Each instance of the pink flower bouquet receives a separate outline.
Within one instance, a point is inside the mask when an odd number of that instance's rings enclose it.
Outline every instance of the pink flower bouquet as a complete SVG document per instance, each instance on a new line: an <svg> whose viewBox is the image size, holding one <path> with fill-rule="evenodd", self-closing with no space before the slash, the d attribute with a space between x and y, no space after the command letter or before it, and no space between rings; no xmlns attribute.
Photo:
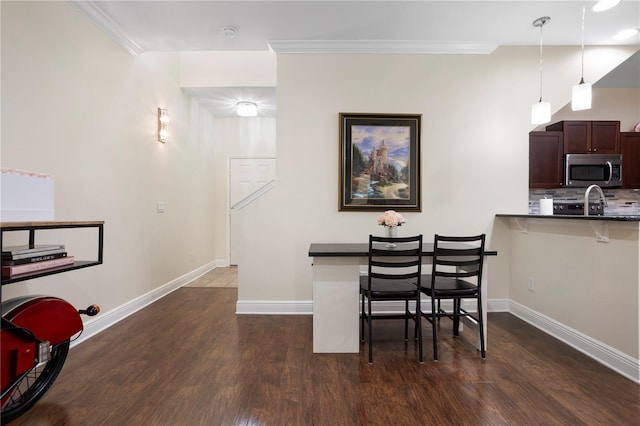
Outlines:
<svg viewBox="0 0 640 426"><path fill-rule="evenodd" d="M393 210L387 210L379 217L377 221L379 225L391 227L401 226L405 221L404 217L400 214Z"/></svg>

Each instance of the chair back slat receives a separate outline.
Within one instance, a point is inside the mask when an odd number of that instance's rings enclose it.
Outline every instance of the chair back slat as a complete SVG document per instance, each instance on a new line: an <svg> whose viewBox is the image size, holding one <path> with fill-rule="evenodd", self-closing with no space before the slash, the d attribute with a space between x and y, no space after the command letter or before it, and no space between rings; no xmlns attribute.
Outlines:
<svg viewBox="0 0 640 426"><path fill-rule="evenodd" d="M378 258L372 258L371 261L372 266L386 267L393 268L397 268L417 266L419 262L417 261L404 261L392 262L381 260Z"/></svg>
<svg viewBox="0 0 640 426"><path fill-rule="evenodd" d="M372 272L370 276L372 278L384 279L389 280L409 280L413 278L416 278L416 273L394 274L389 274L374 272Z"/></svg>
<svg viewBox="0 0 640 426"><path fill-rule="evenodd" d="M436 271L435 276L445 277L452 278L463 278L474 277L478 276L478 275L477 271L468 272L458 271L454 272L440 271Z"/></svg>

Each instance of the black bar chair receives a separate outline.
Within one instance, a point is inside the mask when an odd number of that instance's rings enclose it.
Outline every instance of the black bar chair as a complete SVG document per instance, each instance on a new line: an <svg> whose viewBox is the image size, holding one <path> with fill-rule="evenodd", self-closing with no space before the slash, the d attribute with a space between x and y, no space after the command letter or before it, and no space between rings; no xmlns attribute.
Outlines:
<svg viewBox="0 0 640 426"><path fill-rule="evenodd" d="M448 317L453 321L453 335L458 337L460 318L467 317L474 321L478 327L481 346L481 358L486 359L484 339L484 325L483 320L481 287L485 245L485 234L474 236L442 236L436 234L434 238L434 250L431 274L422 276L422 292L431 298L431 313L420 312L432 325L433 339L433 360L438 361L437 333L439 318ZM475 299L477 303L477 311L475 315L462 308L463 299ZM451 312L446 312L441 305L441 300L451 300L453 305Z"/></svg>
<svg viewBox="0 0 640 426"><path fill-rule="evenodd" d="M372 340L372 326L374 320L383 319L405 319L405 341L408 341L408 320L413 318L419 349L419 361L423 363L422 336L420 328L421 319L420 315L422 247L422 235L396 238L370 236L369 241L368 264L368 276L360 276L361 314L361 323L360 336L363 343L365 322L368 326L368 351L369 363L373 363ZM372 303L376 301L405 301L404 314L373 314ZM416 301L415 314L410 312L409 301Z"/></svg>

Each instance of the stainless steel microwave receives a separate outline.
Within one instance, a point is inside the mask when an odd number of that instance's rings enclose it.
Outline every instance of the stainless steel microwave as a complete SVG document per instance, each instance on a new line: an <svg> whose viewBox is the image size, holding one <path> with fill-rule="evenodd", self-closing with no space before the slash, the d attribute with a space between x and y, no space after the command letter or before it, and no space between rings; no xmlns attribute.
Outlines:
<svg viewBox="0 0 640 426"><path fill-rule="evenodd" d="M596 184L602 187L617 187L622 186L622 155L612 154L566 154L564 165L564 181L563 183L565 187L587 187L593 184Z"/></svg>

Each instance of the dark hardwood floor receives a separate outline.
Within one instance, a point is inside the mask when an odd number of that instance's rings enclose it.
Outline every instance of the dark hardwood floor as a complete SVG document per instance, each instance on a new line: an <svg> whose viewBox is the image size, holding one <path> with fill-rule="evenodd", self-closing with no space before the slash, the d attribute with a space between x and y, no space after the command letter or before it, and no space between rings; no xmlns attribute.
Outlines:
<svg viewBox="0 0 640 426"><path fill-rule="evenodd" d="M404 343L402 321L381 321L374 323L374 365L367 364L366 348L359 354L312 354L312 318L308 316L235 316L236 288L181 288L72 350L58 380L40 402L11 425L446 425L631 425L640 422L640 386L510 315L505 313L489 314L487 359L483 362L464 331L457 340L450 336L450 322L442 319L438 363L431 361L431 330L425 321L425 364L418 364L416 342Z"/></svg>

